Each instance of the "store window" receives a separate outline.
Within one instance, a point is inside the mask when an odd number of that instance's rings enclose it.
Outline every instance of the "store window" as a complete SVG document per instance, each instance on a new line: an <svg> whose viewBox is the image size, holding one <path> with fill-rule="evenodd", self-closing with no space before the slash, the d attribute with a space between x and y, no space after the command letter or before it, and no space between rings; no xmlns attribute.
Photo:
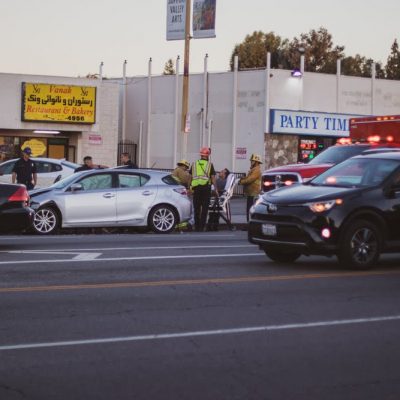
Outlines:
<svg viewBox="0 0 400 400"><path fill-rule="evenodd" d="M18 137L6 136L1 136L0 139L0 162L3 162L7 160L19 157L20 153L20 142Z"/></svg>

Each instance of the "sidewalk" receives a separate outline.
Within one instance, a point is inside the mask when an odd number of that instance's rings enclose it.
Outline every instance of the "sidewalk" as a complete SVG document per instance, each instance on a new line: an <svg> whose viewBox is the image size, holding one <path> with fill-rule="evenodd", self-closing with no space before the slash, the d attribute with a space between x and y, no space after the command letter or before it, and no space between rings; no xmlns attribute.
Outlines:
<svg viewBox="0 0 400 400"><path fill-rule="evenodd" d="M247 198L244 196L235 196L231 198L230 203L232 215L231 221L233 226L237 229L245 228L247 226L246 213L246 208ZM220 224L221 228L228 229L227 223L220 218Z"/></svg>

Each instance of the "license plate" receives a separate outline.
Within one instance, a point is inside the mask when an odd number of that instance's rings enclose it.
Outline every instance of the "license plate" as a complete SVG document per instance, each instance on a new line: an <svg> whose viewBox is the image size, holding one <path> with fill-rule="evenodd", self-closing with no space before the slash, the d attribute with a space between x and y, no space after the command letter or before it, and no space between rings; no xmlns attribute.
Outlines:
<svg viewBox="0 0 400 400"><path fill-rule="evenodd" d="M276 225L270 224L263 224L262 227L262 232L264 235L271 236L276 236L277 234L277 232Z"/></svg>

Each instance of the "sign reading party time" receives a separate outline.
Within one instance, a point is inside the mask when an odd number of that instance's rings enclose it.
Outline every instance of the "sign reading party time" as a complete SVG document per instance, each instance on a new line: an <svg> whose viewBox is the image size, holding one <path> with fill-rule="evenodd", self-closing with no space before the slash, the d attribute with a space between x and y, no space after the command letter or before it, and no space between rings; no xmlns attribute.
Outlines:
<svg viewBox="0 0 400 400"><path fill-rule="evenodd" d="M271 110L271 133L293 134L302 135L341 137L349 137L349 120L357 116L342 114L333 114L314 112L309 112L282 110Z"/></svg>
<svg viewBox="0 0 400 400"><path fill-rule="evenodd" d="M30 83L22 82L22 121L38 121L65 123L94 124L96 112L96 87Z"/></svg>

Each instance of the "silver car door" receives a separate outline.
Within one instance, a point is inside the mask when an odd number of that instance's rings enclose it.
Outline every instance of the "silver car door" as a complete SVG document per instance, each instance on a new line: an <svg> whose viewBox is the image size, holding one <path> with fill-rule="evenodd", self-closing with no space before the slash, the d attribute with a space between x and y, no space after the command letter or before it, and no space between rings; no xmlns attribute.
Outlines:
<svg viewBox="0 0 400 400"><path fill-rule="evenodd" d="M15 164L17 160L12 160L2 164L0 167L0 182L7 183L11 183L12 179L12 171Z"/></svg>
<svg viewBox="0 0 400 400"><path fill-rule="evenodd" d="M153 204L157 194L157 185L152 185L150 177L146 174L136 173L123 172L118 173L117 204L117 220L119 224L123 224L134 225L144 220L147 216L148 211Z"/></svg>
<svg viewBox="0 0 400 400"><path fill-rule="evenodd" d="M56 178L61 172L62 169L60 165L55 164L48 161L40 161L33 159L36 165L38 181L37 182L37 188L43 188L51 186Z"/></svg>
<svg viewBox="0 0 400 400"><path fill-rule="evenodd" d="M82 185L82 190L64 192L64 223L70 225L100 226L103 222L108 225L116 223L116 191L113 184L113 173L99 173L101 172L87 176L76 182Z"/></svg>

